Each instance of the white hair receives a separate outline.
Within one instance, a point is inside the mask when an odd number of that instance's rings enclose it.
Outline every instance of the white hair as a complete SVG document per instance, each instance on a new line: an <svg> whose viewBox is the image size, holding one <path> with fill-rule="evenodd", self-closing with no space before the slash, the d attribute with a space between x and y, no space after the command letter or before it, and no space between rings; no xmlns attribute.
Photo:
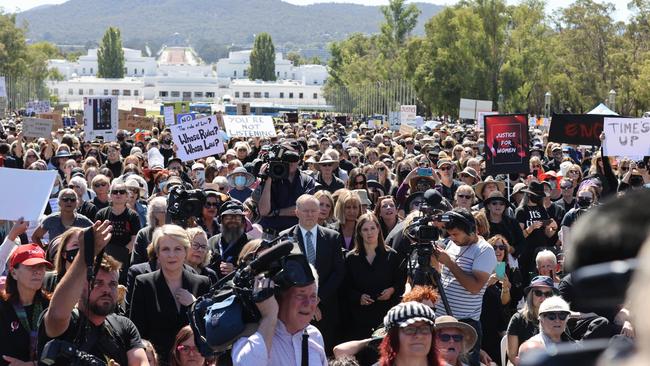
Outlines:
<svg viewBox="0 0 650 366"><path fill-rule="evenodd" d="M558 264L557 263L557 259L556 256L552 251L548 250L543 250L537 253L535 261L537 266L539 266L542 261L545 260L549 259L553 261L554 265Z"/></svg>
<svg viewBox="0 0 650 366"><path fill-rule="evenodd" d="M87 181L83 178L79 176L75 176L70 179L70 183L78 186L81 187L82 192L81 197L85 196L87 194L87 190L88 186L87 185Z"/></svg>

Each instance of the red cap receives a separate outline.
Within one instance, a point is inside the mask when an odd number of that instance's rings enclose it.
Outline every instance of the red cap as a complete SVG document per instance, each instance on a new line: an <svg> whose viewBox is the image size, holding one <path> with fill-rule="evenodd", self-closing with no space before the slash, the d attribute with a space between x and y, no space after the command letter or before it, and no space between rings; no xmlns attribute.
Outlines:
<svg viewBox="0 0 650 366"><path fill-rule="evenodd" d="M17 247L12 254L10 260L10 270L14 269L16 265L21 264L25 265L30 266L41 264L45 264L52 269L52 264L45 259L45 251L36 244L25 244Z"/></svg>

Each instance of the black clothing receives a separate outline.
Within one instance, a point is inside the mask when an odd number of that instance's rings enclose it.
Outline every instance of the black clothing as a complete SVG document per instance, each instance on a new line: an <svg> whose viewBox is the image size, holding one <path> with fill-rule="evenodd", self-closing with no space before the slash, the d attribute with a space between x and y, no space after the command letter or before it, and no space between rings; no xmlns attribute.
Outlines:
<svg viewBox="0 0 650 366"><path fill-rule="evenodd" d="M344 325L347 329L345 333L346 339L362 339L370 337L372 330L379 325L390 308L398 303L401 293L397 290L405 283L406 277L405 272L400 270L397 253L389 248L385 251L378 249L372 264L369 263L364 255L351 251L345 257L345 279L342 285L345 295L345 304ZM383 290L392 287L396 290L388 301L376 301L369 305L360 305L361 294L368 294L375 300Z"/></svg>
<svg viewBox="0 0 650 366"><path fill-rule="evenodd" d="M123 159L130 155L131 150L133 146L132 144L126 141L123 141L119 143L120 145L120 153Z"/></svg>
<svg viewBox="0 0 650 366"><path fill-rule="evenodd" d="M284 208L295 206L296 201L301 195L312 191L315 185L313 178L306 173L298 171L292 182L287 179L277 180L273 180L271 184L271 212ZM259 223L263 228L279 231L285 230L298 223L298 219L294 216L279 216L275 217L271 215L262 217ZM253 197L260 197L265 184L260 184L253 194Z"/></svg>
<svg viewBox="0 0 650 366"><path fill-rule="evenodd" d="M339 164L339 168L344 170L348 172L349 173L353 168L354 170L355 166L353 163L346 159L342 159L344 160L340 160Z"/></svg>
<svg viewBox="0 0 650 366"><path fill-rule="evenodd" d="M96 206L93 203L89 201L83 201L83 203L77 208L77 212L82 215L87 217L89 219L94 222L95 220L96 214L98 210Z"/></svg>
<svg viewBox="0 0 650 366"><path fill-rule="evenodd" d="M442 196L446 198L448 201L453 202L454 200L455 194L457 190L462 184L462 183L456 180L454 180L453 179L451 187L450 185L449 187L442 183L436 186L436 188L440 187L439 189Z"/></svg>
<svg viewBox="0 0 650 366"><path fill-rule="evenodd" d="M499 234L505 237L510 245L516 251L512 255L518 256L525 243L525 238L522 230L518 222L514 219L504 214L500 223L492 223L488 215L488 219L490 226L490 234L489 238Z"/></svg>
<svg viewBox="0 0 650 366"><path fill-rule="evenodd" d="M140 275L136 278L130 305L130 317L144 338L150 340L162 360L168 360L170 350L176 335L181 328L189 323L188 312L188 307L181 305L179 310L176 305L175 299L168 286L161 269L150 273ZM207 292L210 287L210 280L206 277L194 274L184 269L182 276L182 287L190 292L197 298Z"/></svg>
<svg viewBox="0 0 650 366"><path fill-rule="evenodd" d="M147 248L152 241L153 231L154 233L155 228L151 226L145 226L144 228L140 229L136 235L136 240L134 246L133 252L131 254L131 266L142 263L146 262L149 260L147 252Z"/></svg>
<svg viewBox="0 0 650 366"><path fill-rule="evenodd" d="M525 240L525 245L518 251L519 257L519 262L524 279L528 279L531 275L528 273L535 271L535 254L538 248L551 246L554 242L551 242L551 238L547 237L544 231L544 224L540 228L532 231ZM525 228L531 226L534 221L543 221L549 219L550 217L546 209L542 206L531 206L525 205L516 209L515 214L517 222L523 224Z"/></svg>
<svg viewBox="0 0 650 366"><path fill-rule="evenodd" d="M321 190L326 190L333 193L339 189L345 188L345 184L341 179L334 175L332 177L332 182L328 185L324 180L319 172L316 177L316 181L315 186L311 193Z"/></svg>
<svg viewBox="0 0 650 366"><path fill-rule="evenodd" d="M244 232L235 243L226 243L221 240L223 234L218 234L209 238L208 242L208 246L212 251L212 256L219 256L220 260L219 261L227 262L236 265L239 260L239 255L244 246L247 242L251 240ZM212 262L215 262L214 258Z"/></svg>
<svg viewBox="0 0 650 366"><path fill-rule="evenodd" d="M573 224L578 218L581 215L587 211L586 209L575 208L571 208L564 216L564 217L561 222L561 226L564 226L571 227Z"/></svg>
<svg viewBox="0 0 650 366"><path fill-rule="evenodd" d="M78 340L77 344L80 349L93 355L103 360L107 358L112 359L122 365L128 365L128 361L127 352L133 349L143 348L141 338L137 328L131 320L123 316L113 314L109 314L103 324L97 327L93 324L81 313L77 309L73 309L68 329L62 334L55 338L74 343ZM45 321L39 323L38 337L39 357L46 343L52 339L47 336L45 329ZM71 362L60 360L55 365L66 366ZM80 323L87 324L80 332L79 330Z"/></svg>
<svg viewBox="0 0 650 366"><path fill-rule="evenodd" d="M562 208L565 212L567 212L571 209L575 207L576 201L575 197L571 199L573 200L572 201L568 203L561 197L561 198L554 202L556 204Z"/></svg>
<svg viewBox="0 0 650 366"><path fill-rule="evenodd" d="M112 172L113 176L113 178L116 178L122 175L123 165L122 161L120 160L119 160L114 163L112 163L107 160L101 167L102 168L107 168Z"/></svg>
<svg viewBox="0 0 650 366"><path fill-rule="evenodd" d="M0 344L0 365L4 366L9 364L1 356L5 355L13 357L23 361L30 361L34 359L31 354L30 349L30 330L25 328L24 324L20 321L13 304L9 301L0 300L0 333L2 337ZM35 308L35 304L23 307L29 327L36 331L38 326L38 319L41 314L34 314ZM49 301L38 295L36 301L40 301L40 308L44 310L48 307Z"/></svg>
<svg viewBox="0 0 650 366"><path fill-rule="evenodd" d="M53 292L60 281L63 277L62 274L60 277L56 271L48 271L47 273L46 271L43 281L43 289L49 293L53 293Z"/></svg>
<svg viewBox="0 0 650 366"><path fill-rule="evenodd" d="M104 208L109 207L109 202L103 202L99 200L97 196L92 200L92 204L96 207L97 211L98 211ZM95 215L96 217L96 214Z"/></svg>
<svg viewBox="0 0 650 366"><path fill-rule="evenodd" d="M500 360L500 348L501 332L505 331L507 325L506 316L504 309L504 305L501 304L501 284L498 282L486 288L483 297L481 315L480 320L481 324L482 336L481 349L487 352L490 357L494 360Z"/></svg>
<svg viewBox="0 0 650 366"><path fill-rule="evenodd" d="M168 167L168 163L171 158L173 157L174 153L172 148L166 148L162 146L161 146L159 150L164 159L164 166L167 167Z"/></svg>
<svg viewBox="0 0 650 366"><path fill-rule="evenodd" d="M539 333L539 326L538 321L533 322L529 322L524 319L521 313L522 312L518 312L512 316L508 325L507 331L507 335L517 336L519 341L519 345Z"/></svg>
<svg viewBox="0 0 650 366"><path fill-rule="evenodd" d="M138 214L133 210L127 207L121 214L117 215L113 214L112 207L107 207L98 211L96 215L96 219L101 221L106 220L110 221L112 228L112 234L111 239L106 248L106 253L112 256L117 260L121 262L123 266L120 272L120 284L124 284L126 280L127 269L130 264L131 255L127 247L132 237L136 235L140 229L140 222Z"/></svg>
<svg viewBox="0 0 650 366"><path fill-rule="evenodd" d="M207 226L205 225L203 217L199 217L198 219L197 217L197 225L201 227L206 233L207 237L209 238L220 233L220 226L217 220L213 218L213 222L212 225L213 229L212 231L208 230Z"/></svg>

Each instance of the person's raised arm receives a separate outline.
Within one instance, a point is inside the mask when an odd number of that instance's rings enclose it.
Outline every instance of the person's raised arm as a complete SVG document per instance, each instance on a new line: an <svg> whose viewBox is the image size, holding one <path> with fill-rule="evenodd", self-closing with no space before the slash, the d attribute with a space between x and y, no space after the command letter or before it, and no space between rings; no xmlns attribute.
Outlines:
<svg viewBox="0 0 650 366"><path fill-rule="evenodd" d="M26 232L28 226L28 222L21 217L14 224L5 238L3 242L0 246L0 273L3 273L6 267L7 260L13 251L13 249L19 245L15 240L21 235Z"/></svg>
<svg viewBox="0 0 650 366"><path fill-rule="evenodd" d="M261 186L262 191L261 196L259 200L258 206L259 212L261 216L269 216L271 213L271 191L272 179L268 176ZM267 164L263 164L259 171L264 171L261 169L267 169Z"/></svg>
<svg viewBox="0 0 650 366"><path fill-rule="evenodd" d="M86 273L84 235L87 230L92 230L94 238L94 257L110 242L112 228L109 221L102 222L97 222L91 227L78 234L79 248L79 252L73 261L71 266L61 280L54 292L48 309L44 318L45 330L48 337L53 338L59 336L68 328L72 310L79 300L81 296L83 289L87 284Z"/></svg>

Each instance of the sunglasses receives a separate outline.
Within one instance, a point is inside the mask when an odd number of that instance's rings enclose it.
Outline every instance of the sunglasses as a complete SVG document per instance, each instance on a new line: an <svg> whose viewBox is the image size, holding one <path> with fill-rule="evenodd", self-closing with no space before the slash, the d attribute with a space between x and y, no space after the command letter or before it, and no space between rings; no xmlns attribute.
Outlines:
<svg viewBox="0 0 650 366"><path fill-rule="evenodd" d="M507 249L507 246L502 244L498 245L494 245L494 249L496 249L504 251Z"/></svg>
<svg viewBox="0 0 650 366"><path fill-rule="evenodd" d="M439 170L442 171L446 171L451 170L451 167L447 166L443 166L445 167L440 167Z"/></svg>
<svg viewBox="0 0 650 366"><path fill-rule="evenodd" d="M198 352L198 348L196 346L180 345L177 347L177 351L184 353L189 353L191 352L196 353Z"/></svg>
<svg viewBox="0 0 650 366"><path fill-rule="evenodd" d="M490 203L490 205L495 206L505 206L505 203L500 201L494 201Z"/></svg>
<svg viewBox="0 0 650 366"><path fill-rule="evenodd" d="M366 183L365 179L364 181L355 181L354 184L356 186L361 186L366 184Z"/></svg>
<svg viewBox="0 0 650 366"><path fill-rule="evenodd" d="M127 190L125 189L116 189L111 191L111 194L116 195L123 195L127 194Z"/></svg>
<svg viewBox="0 0 650 366"><path fill-rule="evenodd" d="M409 335L414 335L418 334L427 335L432 333L432 326L428 325L422 325L424 326L414 327L409 327L401 328L404 334Z"/></svg>
<svg viewBox="0 0 650 366"><path fill-rule="evenodd" d="M442 341L444 342L448 342L453 339L453 341L459 343L463 341L464 337L462 334L438 334L438 338Z"/></svg>
<svg viewBox="0 0 650 366"><path fill-rule="evenodd" d="M383 172L384 171L387 169L384 167L379 167L378 170Z"/></svg>
<svg viewBox="0 0 650 366"><path fill-rule="evenodd" d="M78 248L76 249L67 250L63 252L63 256L67 262L72 263L77 254L79 250Z"/></svg>
<svg viewBox="0 0 650 366"><path fill-rule="evenodd" d="M204 205L205 208L217 208L219 207L219 203L216 203L206 202Z"/></svg>
<svg viewBox="0 0 650 366"><path fill-rule="evenodd" d="M334 164L330 163L324 163L319 165L322 167L330 167Z"/></svg>
<svg viewBox="0 0 650 366"><path fill-rule="evenodd" d="M620 167L620 170L624 171L628 171L629 169L630 168L626 166L624 167Z"/></svg>
<svg viewBox="0 0 650 366"><path fill-rule="evenodd" d="M467 195L457 194L458 199L459 198L470 199L473 197L471 195Z"/></svg>
<svg viewBox="0 0 650 366"><path fill-rule="evenodd" d="M550 313L544 313L543 316L547 319L551 321L555 321L557 319L563 321L567 319L569 314L565 312L552 312Z"/></svg>
<svg viewBox="0 0 650 366"><path fill-rule="evenodd" d="M96 188L103 187L107 186L107 183L97 183L92 186Z"/></svg>
<svg viewBox="0 0 650 366"><path fill-rule="evenodd" d="M551 291L543 291L535 289L534 291L533 289L533 294L538 297L543 297L548 298L553 296L553 292Z"/></svg>
<svg viewBox="0 0 650 366"><path fill-rule="evenodd" d="M61 200L62 202L73 203L71 202L76 202L77 199L72 197L62 197Z"/></svg>

